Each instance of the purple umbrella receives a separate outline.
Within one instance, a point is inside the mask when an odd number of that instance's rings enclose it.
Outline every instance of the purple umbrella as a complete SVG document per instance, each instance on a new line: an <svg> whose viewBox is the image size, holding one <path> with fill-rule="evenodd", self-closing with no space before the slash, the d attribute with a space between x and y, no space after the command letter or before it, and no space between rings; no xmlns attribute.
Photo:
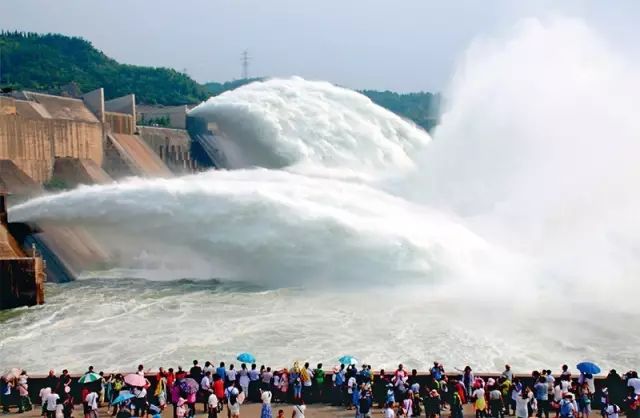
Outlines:
<svg viewBox="0 0 640 418"><path fill-rule="evenodd" d="M198 384L194 379L190 378L184 378L178 382L178 386L183 393L188 394L197 393L199 389L199 385Z"/></svg>

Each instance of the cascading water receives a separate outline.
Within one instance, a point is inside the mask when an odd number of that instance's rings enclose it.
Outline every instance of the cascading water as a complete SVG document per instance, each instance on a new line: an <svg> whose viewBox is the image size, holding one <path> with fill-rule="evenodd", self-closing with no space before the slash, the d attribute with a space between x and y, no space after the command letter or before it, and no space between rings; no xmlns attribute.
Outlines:
<svg viewBox="0 0 640 418"><path fill-rule="evenodd" d="M640 177L635 161L638 127L631 102L640 90L631 69L581 22L566 19L548 22L526 21L508 42L480 42L471 47L455 76L447 110L434 138L351 90L296 78L255 83L211 99L193 110L193 114L215 123L224 134L223 151L236 170L210 172L173 179L131 179L117 184L86 187L33 200L11 210L11 221L49 221L83 225L106 244L135 255L126 265L114 265L107 271L85 272L92 279L50 288L48 304L4 320L0 328L1 367L19 364L42 372L52 366L81 370L87 361L99 368L118 369L142 362L156 367L214 355L216 360L250 348L264 364L284 365L297 358L332 362L347 351L375 365L391 366L399 361L421 368L435 358L458 368L469 362L477 369L496 369L508 360L517 369L549 367L590 357L608 366L629 366L640 359L633 349L639 337L626 335L620 314L637 323L638 315L624 303L611 306L606 300L628 301L636 287L639 222L634 217L638 201L631 187ZM26 357L20 347L35 341L43 348ZM625 339L613 354L611 340ZM122 341L145 341L132 348Z"/></svg>

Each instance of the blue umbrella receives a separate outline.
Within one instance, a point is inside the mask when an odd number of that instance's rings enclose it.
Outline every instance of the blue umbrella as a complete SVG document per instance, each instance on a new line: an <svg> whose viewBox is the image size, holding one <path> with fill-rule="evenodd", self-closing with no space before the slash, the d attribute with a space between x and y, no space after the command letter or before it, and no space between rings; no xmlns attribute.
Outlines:
<svg viewBox="0 0 640 418"><path fill-rule="evenodd" d="M242 353L237 356L237 360L246 363L253 363L256 361L255 357L251 354L247 352L243 352L245 353Z"/></svg>
<svg viewBox="0 0 640 418"><path fill-rule="evenodd" d="M595 364L591 362L584 362L577 364L577 367L579 371L585 374L593 374L591 375L599 374L601 371L600 367Z"/></svg>
<svg viewBox="0 0 640 418"><path fill-rule="evenodd" d="M346 356L342 356L338 361L342 364L349 365L354 365L358 363L358 361L355 357L348 355L344 355Z"/></svg>
<svg viewBox="0 0 640 418"><path fill-rule="evenodd" d="M119 404L128 400L135 397L133 394L129 393L123 393L125 394L121 394L112 401L112 405L114 405Z"/></svg>

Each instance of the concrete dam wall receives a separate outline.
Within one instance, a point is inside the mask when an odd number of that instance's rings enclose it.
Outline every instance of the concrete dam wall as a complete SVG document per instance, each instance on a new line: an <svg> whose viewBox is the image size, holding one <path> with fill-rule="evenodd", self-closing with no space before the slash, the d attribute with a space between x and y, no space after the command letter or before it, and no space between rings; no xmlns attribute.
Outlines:
<svg viewBox="0 0 640 418"><path fill-rule="evenodd" d="M129 95L105 102L103 89L97 89L78 98L72 98L22 91L0 96L0 189L9 194L6 198L10 206L47 192L73 188L80 185L103 184L132 176L155 177L168 177L178 174L187 174L213 165L207 162L198 164L192 157L193 140L185 129L186 123L186 106L178 107L172 120L173 128L137 125L135 95ZM15 258L15 251L9 252L9 236L14 249L30 252L35 247L45 260L49 281L64 282L75 279L81 272L106 265L116 257L100 245L90 232L81 227L44 224L26 225L6 229L0 248L0 259ZM154 108L148 105L146 112L155 112Z"/></svg>

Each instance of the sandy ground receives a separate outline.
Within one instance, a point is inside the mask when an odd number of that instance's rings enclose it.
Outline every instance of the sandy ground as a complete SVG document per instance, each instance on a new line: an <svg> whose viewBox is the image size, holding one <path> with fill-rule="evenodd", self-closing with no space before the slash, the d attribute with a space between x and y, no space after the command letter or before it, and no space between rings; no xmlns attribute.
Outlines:
<svg viewBox="0 0 640 418"><path fill-rule="evenodd" d="M355 417L355 410L347 410L343 408L329 406L327 405L308 405L304 418L330 418ZM241 418L260 418L261 405L254 403L242 404L240 414ZM291 418L293 406L285 404L276 404L272 404L273 416L276 418L279 409L284 410L285 418ZM17 415L22 418L38 418L40 410L38 405L34 410ZM464 414L465 418L475 416L473 410L470 405L466 405ZM206 414L202 413L202 404L198 404L197 413L196 418L207 418ZM372 417L382 417L384 412L380 409L374 408L373 410ZM74 412L74 418L83 418L81 411L80 406L77 406ZM169 408L163 412L163 418L173 418L171 408ZM99 414L99 418L108 418L106 408L102 408ZM226 409L218 416L221 418L227 418L227 413ZM449 418L448 409L442 413L442 418ZM12 411L11 415L15 415ZM423 412L422 417L425 417Z"/></svg>

